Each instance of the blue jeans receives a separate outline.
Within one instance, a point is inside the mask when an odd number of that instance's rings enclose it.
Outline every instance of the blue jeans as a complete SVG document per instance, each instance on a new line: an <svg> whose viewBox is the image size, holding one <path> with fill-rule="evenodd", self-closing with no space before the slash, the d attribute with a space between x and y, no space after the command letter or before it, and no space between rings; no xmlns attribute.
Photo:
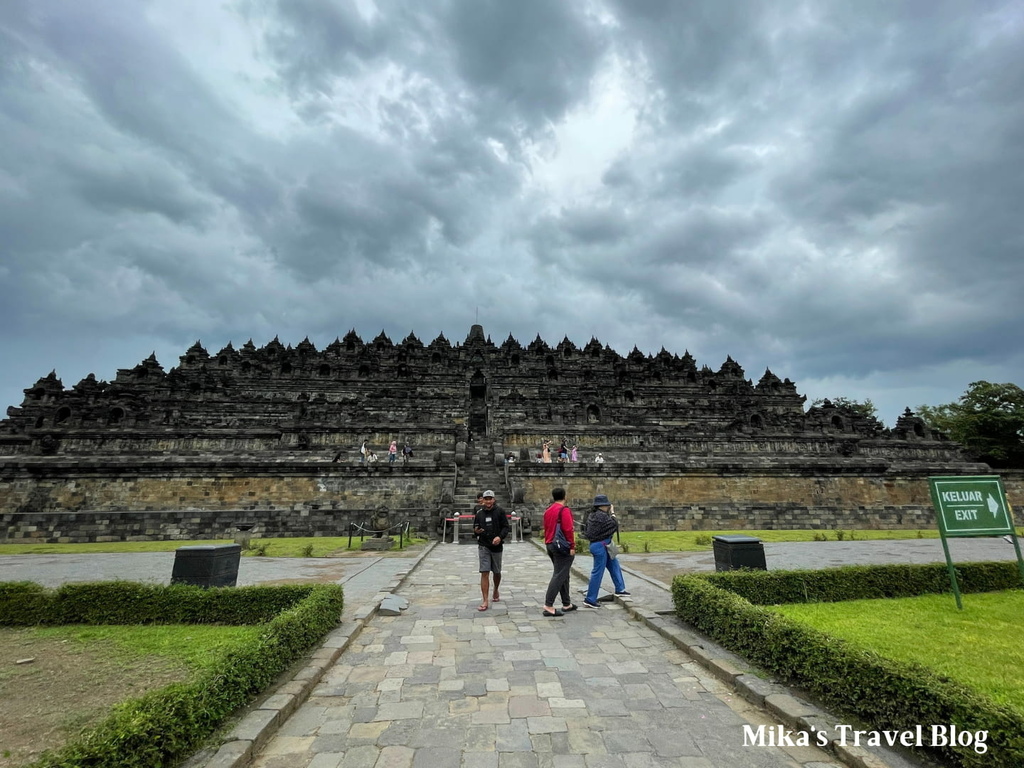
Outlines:
<svg viewBox="0 0 1024 768"><path fill-rule="evenodd" d="M610 538L606 540L591 542L590 551L593 556L593 565L586 597L587 602L596 603L605 569L610 573L613 583L616 592L625 591L625 585L620 566L617 559L609 559L606 546L611 542Z"/></svg>

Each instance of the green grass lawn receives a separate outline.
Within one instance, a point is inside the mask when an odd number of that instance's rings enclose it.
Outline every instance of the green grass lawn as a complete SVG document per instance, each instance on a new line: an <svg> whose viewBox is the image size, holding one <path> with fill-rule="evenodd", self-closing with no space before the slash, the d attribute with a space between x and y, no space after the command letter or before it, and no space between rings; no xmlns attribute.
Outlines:
<svg viewBox="0 0 1024 768"><path fill-rule="evenodd" d="M963 596L963 611L957 610L953 593L910 598L782 605L772 607L787 616L896 660L918 662L1024 713L1024 616L1024 589L1003 592L967 594Z"/></svg>
<svg viewBox="0 0 1024 768"><path fill-rule="evenodd" d="M212 664L224 654L253 640L265 629L260 626L194 625L67 625L54 627L37 628L33 630L39 637L64 640L77 644L104 649L112 655L136 658L159 656L181 663L190 669L198 671Z"/></svg>
<svg viewBox="0 0 1024 768"><path fill-rule="evenodd" d="M105 542L74 544L54 544L38 543L0 544L0 555L41 554L135 553L175 551L178 547L233 543L233 539L217 540L188 540L133 542ZM242 552L243 556L259 556L263 546L262 555L277 557L322 557L336 551L348 549L348 536L338 537L256 538L251 540L251 548ZM422 544L425 539L405 537L405 545ZM362 542L354 536L351 550L358 551ZM396 550L398 538L394 537Z"/></svg>

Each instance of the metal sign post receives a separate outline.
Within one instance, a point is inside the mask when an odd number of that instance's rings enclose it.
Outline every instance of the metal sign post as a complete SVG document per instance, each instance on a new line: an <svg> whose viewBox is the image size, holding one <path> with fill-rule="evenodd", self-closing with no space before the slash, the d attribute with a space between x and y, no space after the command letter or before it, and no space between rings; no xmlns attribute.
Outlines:
<svg viewBox="0 0 1024 768"><path fill-rule="evenodd" d="M962 600L946 538L957 537L986 537L1010 535L1016 553L1019 570L1024 581L1024 562L1001 480L999 476L949 476L929 478L930 491L937 515L940 535L950 579L958 609L962 609Z"/></svg>

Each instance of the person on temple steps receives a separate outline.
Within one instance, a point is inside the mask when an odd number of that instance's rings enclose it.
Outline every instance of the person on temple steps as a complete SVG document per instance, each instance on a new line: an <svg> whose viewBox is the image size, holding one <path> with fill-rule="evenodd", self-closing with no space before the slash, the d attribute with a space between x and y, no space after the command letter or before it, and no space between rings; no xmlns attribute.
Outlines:
<svg viewBox="0 0 1024 768"><path fill-rule="evenodd" d="M546 549L553 566L553 574L546 591L543 613L544 617L561 617L564 613L577 610L577 606L571 603L569 591L570 568L575 558L576 548L572 511L564 502L567 493L562 487L557 487L552 490L553 503L546 510L543 517L544 538ZM553 546L556 530L559 525L570 546L569 553L560 553ZM555 598L560 595L562 603L561 611L553 606Z"/></svg>
<svg viewBox="0 0 1024 768"><path fill-rule="evenodd" d="M482 497L483 506L477 509L474 516L473 530L477 538L482 602L478 608L479 611L487 611L492 602L500 601L499 586L501 582L501 574L503 543L510 533L510 527L506 513L495 501L494 490L484 490ZM492 572L494 581L493 594L489 600L490 588L489 582Z"/></svg>
<svg viewBox="0 0 1024 768"><path fill-rule="evenodd" d="M587 518L585 536L590 542L589 548L593 558L593 565L586 596L584 600L584 606L590 608L599 608L597 600L605 570L611 574L616 596L629 596L617 558L609 558L608 547L611 543L612 537L618 530L619 524L614 515L613 506L606 495L600 494L594 498L592 511Z"/></svg>

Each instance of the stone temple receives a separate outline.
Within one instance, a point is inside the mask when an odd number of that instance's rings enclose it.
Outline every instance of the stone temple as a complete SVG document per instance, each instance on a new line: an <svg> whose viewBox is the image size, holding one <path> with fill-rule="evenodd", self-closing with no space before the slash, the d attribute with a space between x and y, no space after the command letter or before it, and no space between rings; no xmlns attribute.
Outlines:
<svg viewBox="0 0 1024 768"><path fill-rule="evenodd" d="M230 344L213 354L196 342L169 371L152 356L107 382L90 375L67 390L53 372L25 390L25 400L0 422L0 540L78 541L222 537L244 524L263 536L344 535L352 524L385 519L433 536L443 516L468 509L476 491L493 487L505 508L536 520L556 484L566 487L571 505L582 510L597 492L610 495L625 530L823 528L934 528L927 476L990 473L989 466L968 461L958 447L908 411L890 428L830 402L808 410L794 383L766 370L756 383L729 357L716 371L684 354L619 354L595 339L579 348L566 338L553 347L538 337L525 346L511 336L495 345L476 324L460 344L439 336L426 345L413 334L396 344L383 333L366 342L353 331L320 351L307 339L293 347L275 339L264 346ZM387 461L390 441L413 448L411 461ZM556 450L562 441L578 447L580 462L559 463ZM1003 477L1012 504L1022 493L1019 479ZM537 461L543 441L551 441L552 464ZM362 443L379 457L378 463L363 463Z"/></svg>

